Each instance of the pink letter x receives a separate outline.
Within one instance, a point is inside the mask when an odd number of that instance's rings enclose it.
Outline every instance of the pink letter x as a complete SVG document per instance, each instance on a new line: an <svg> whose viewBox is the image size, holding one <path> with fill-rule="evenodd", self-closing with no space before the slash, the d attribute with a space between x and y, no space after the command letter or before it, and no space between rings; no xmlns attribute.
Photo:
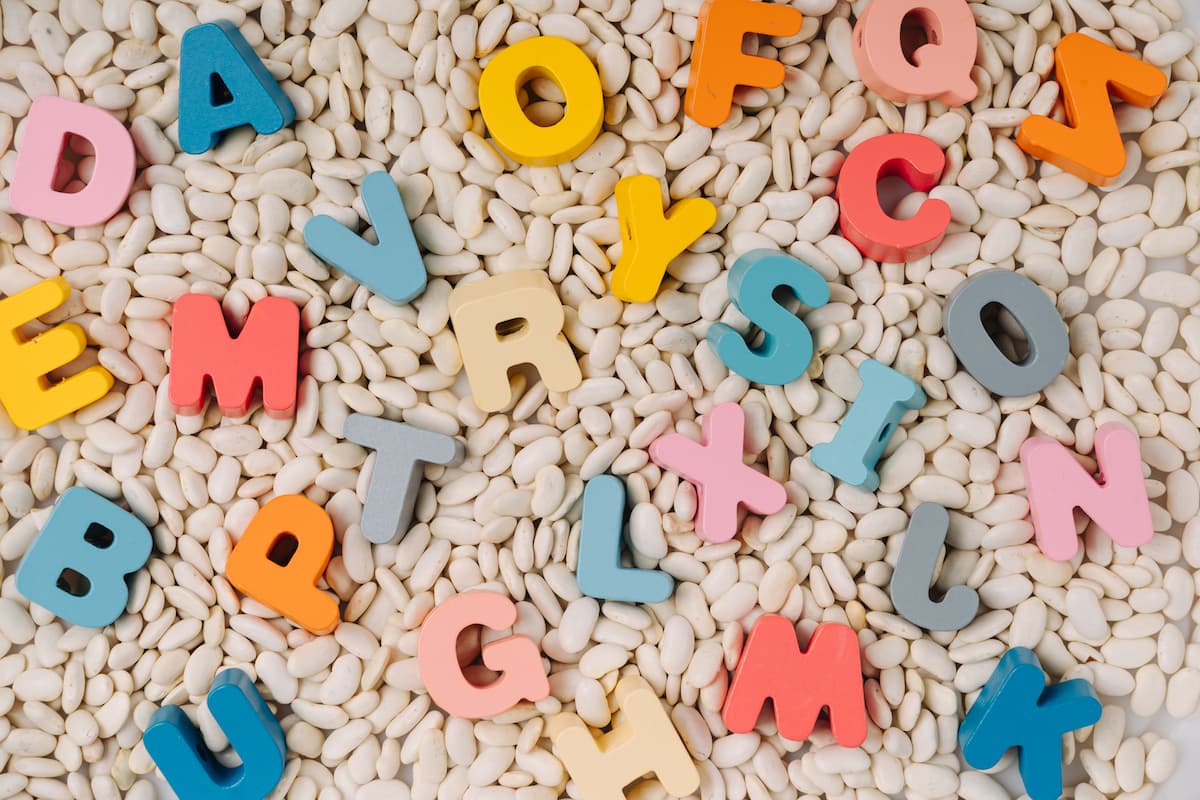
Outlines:
<svg viewBox="0 0 1200 800"><path fill-rule="evenodd" d="M742 458L744 439L744 412L736 402L728 402L715 406L704 418L701 444L682 435L674 433L659 437L650 446L650 456L655 463L678 474L696 485L699 503L695 524L696 534L709 543L721 543L731 539L738 533L737 508L739 503L758 514L771 514L780 510L787 502L786 491L780 483L744 464Z"/></svg>

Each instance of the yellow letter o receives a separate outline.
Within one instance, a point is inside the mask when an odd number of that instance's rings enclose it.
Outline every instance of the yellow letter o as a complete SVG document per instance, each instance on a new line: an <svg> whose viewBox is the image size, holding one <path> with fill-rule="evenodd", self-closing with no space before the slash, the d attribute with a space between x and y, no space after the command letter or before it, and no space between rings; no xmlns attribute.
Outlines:
<svg viewBox="0 0 1200 800"><path fill-rule="evenodd" d="M586 150L596 138L602 126L604 111L602 90L598 73L584 52L572 42L559 37L541 36L512 45L495 56L483 71L479 84L480 107L485 123L498 148L518 163L537 166L553 166L574 158ZM564 117L554 125L543 127L531 122L517 99L524 84L535 78L548 78L560 88L567 100Z"/></svg>

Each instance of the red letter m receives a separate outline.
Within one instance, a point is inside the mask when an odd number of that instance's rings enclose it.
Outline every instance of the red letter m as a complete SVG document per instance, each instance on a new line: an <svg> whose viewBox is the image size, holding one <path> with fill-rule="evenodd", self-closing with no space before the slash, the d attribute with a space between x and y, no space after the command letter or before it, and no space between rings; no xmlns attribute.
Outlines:
<svg viewBox="0 0 1200 800"><path fill-rule="evenodd" d="M813 634L807 652L801 653L792 622L780 615L763 615L756 623L744 647L723 708L723 721L732 732L743 733L753 730L765 701L772 699L779 733L786 738L799 742L809 737L823 707L828 707L831 728L836 742L845 747L858 747L866 738L866 715L858 638L850 627L834 623L820 625Z"/></svg>
<svg viewBox="0 0 1200 800"><path fill-rule="evenodd" d="M220 306L213 297L188 293L175 302L172 323L172 346L169 397L179 414L199 414L204 406L206 381L211 382L221 411L225 416L238 417L248 414L256 382L261 384L264 408L270 417L285 418L293 414L296 402L300 323L299 310L292 301L279 297L268 297L254 304L240 335L231 338Z"/></svg>

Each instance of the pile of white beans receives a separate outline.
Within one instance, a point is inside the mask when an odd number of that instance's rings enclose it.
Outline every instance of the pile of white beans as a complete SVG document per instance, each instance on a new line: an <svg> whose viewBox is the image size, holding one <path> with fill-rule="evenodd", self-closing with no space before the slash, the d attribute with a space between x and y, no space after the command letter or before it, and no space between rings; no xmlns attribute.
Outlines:
<svg viewBox="0 0 1200 800"><path fill-rule="evenodd" d="M850 51L851 26L867 0L790 0L806 17L799 36L756 42L757 52L788 65L784 87L739 91L731 119L716 131L694 125L679 109L701 0L201 0L0 0L0 174L6 187L31 99L50 93L97 104L130 126L140 160L128 207L104 226L69 230L0 212L0 293L7 295L61 273L76 291L45 323L74 319L89 333L88 362L103 364L118 380L104 400L30 435L0 420L0 797L81 800L168 796L140 739L154 709L167 702L193 709L213 750L227 745L202 703L219 667L245 668L277 707L290 747L285 776L271 797L314 800L550 800L575 791L543 732L546 717L567 708L598 728L608 725L616 679L636 671L658 691L701 771L703 800L1003 800L1020 794L961 764L956 736L961 717L1008 647L1033 647L1052 679L1087 678L1105 701L1101 722L1064 739L1069 798L1148 800L1177 767L1176 742L1143 728L1146 716L1195 717L1200 699L1200 521L1200 279L1200 52L1195 34L1177 29L1184 0L986 0L970 4L980 30L976 101L961 109L923 102L900 108L864 89ZM167 397L170 304L189 290L215 294L235 321L268 294L294 300L304 311L303 384L295 419L175 416ZM823 727L807 742L785 741L771 727L730 735L719 713L746 630L762 612L780 612L807 627L836 620L861 632L870 730L862 748L841 749ZM520 265L545 270L558 290L586 380L564 396L521 376L511 410L485 415L469 399L446 301L461 276ZM598 65L606 101L605 131L582 156L557 168L510 167L489 144L477 105L480 68L497 48L541 33L575 41ZM127 613L103 631L68 626L18 595L12 574L61 492L78 484L123 503L154 528L155 554L134 580ZM1139 550L1119 548L1090 525L1074 562L1048 561L1033 543L1017 447L1036 431L1089 455L1097 426L1122 421L1140 434L1156 536ZM1012 134L1026 116L1054 110L1053 49L1061 35L1081 28L1168 71L1171 86L1153 109L1117 107L1130 165L1115 185L1099 190L1019 151ZM537 640L551 663L551 697L474 724L433 707L416 669L417 628L439 600L485 582L506 589L520 609L516 631ZM899 130L925 134L948 151L947 173L932 194L953 208L952 230L934 255L905 265L872 263L837 233L834 188L846 145ZM992 265L1017 270L1045 289L1069 326L1072 354L1065 370L1041 395L997 400L960 367L941 334L944 300L966 275ZM703 338L715 320L748 326L729 304L723 272L742 252L780 247L831 277L831 303L804 315L817 349L807 377L783 387L759 387L728 371ZM263 502L282 493L305 493L333 516L339 543L324 580L342 602L342 622L331 636L313 636L234 591L222 574L233 543ZM270 137L240 129L201 157L176 146L178 41L188 27L222 17L236 22L297 107L297 123ZM748 448L793 501L769 518L748 517L735 541L706 545L692 533L695 489L649 462L646 447L664 431L698 434L697 417L728 400L746 409ZM394 306L308 253L300 231L314 213L365 227L357 182L380 169L397 179L431 279L412 305ZM636 172L663 178L673 199L700 194L719 206L719 222L672 265L654 304L622 304L605 286L621 247L613 185ZM464 463L427 469L413 529L395 545L369 545L357 526L374 455L340 437L349 412L382 415L465 439ZM807 450L831 437L859 387L855 366L870 356L918 380L930 400L891 440L876 494L842 485L810 463ZM602 602L580 595L574 576L583 483L604 471L623 477L630 495L630 536L637 563L675 576L674 597L651 607ZM910 510L928 500L951 508L952 529L938 584L977 587L982 613L960 632L926 633L894 613L887 588ZM539 80L534 118L557 119L556 87ZM634 800L665 796L650 780L628 790ZM924 196L909 195L896 213L915 211Z"/></svg>

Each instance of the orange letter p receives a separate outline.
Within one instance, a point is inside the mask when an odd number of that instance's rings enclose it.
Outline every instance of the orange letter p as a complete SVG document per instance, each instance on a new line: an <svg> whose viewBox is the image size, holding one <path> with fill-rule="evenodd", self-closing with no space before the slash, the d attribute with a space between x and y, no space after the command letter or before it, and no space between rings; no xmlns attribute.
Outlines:
<svg viewBox="0 0 1200 800"><path fill-rule="evenodd" d="M324 509L308 498L300 495L279 495L263 506L253 518L227 560L226 577L237 589L271 608L308 631L318 634L330 633L339 623L339 607L336 599L316 586L327 566L333 549L334 533L332 521Z"/></svg>

